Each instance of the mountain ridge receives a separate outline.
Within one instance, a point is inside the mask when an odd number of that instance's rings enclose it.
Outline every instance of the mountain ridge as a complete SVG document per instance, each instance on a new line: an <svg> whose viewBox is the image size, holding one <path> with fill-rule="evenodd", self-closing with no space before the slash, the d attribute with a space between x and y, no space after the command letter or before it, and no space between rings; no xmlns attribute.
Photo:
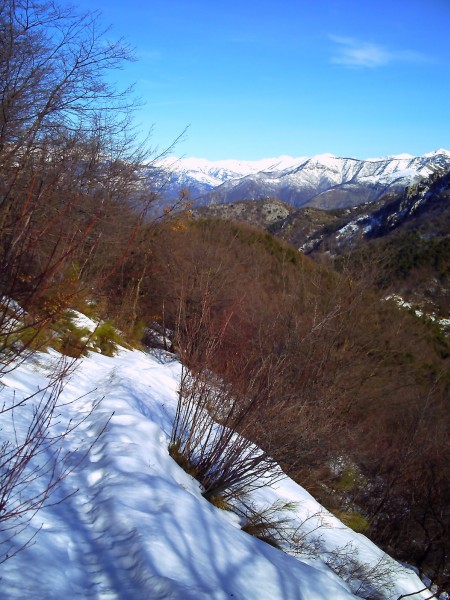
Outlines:
<svg viewBox="0 0 450 600"><path fill-rule="evenodd" d="M177 197L182 189L186 189L189 193L194 206L212 205L245 200L255 200L268 197L277 198L295 207L310 206L327 209L352 207L377 200L387 193L400 191L441 169L450 169L450 152L443 148L420 156L405 154L379 158L361 159L336 156L328 153L307 157L290 157L285 155L258 161L208 161L204 159L165 159L160 165L167 171L163 194L167 197Z"/></svg>

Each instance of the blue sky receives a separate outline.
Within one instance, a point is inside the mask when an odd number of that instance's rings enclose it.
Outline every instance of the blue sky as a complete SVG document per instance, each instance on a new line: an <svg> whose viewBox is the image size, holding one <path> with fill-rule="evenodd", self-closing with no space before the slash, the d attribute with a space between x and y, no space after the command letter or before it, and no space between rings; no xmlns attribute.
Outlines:
<svg viewBox="0 0 450 600"><path fill-rule="evenodd" d="M80 0L77 4L81 9L100 9L104 23L112 25L111 36L125 36L134 49L138 60L114 76L121 85L136 81L136 92L146 104L137 116L144 131L153 126L153 143L161 149L168 145L188 126L188 130L174 154L216 160L230 158L251 160L284 154L303 156L329 152L341 156L365 158L406 152L417 155L443 147L450 150L450 0L271 0L229 0L225 2L198 0Z"/></svg>

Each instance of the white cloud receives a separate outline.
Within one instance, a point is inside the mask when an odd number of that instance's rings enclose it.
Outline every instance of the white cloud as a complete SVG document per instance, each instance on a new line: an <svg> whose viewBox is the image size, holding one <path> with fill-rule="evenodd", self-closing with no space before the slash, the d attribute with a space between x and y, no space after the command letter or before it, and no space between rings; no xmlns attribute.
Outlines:
<svg viewBox="0 0 450 600"><path fill-rule="evenodd" d="M335 43L335 54L331 57L331 62L347 66L375 68L399 61L421 63L429 61L425 55L413 51L405 50L390 50L381 45L371 43L358 40L354 38L332 35L328 36Z"/></svg>

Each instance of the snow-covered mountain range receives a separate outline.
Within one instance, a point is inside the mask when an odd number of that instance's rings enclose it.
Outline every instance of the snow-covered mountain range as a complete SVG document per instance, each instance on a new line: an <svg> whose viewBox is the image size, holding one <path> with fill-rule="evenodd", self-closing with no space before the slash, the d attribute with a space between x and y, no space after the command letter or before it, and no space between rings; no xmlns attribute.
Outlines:
<svg viewBox="0 0 450 600"><path fill-rule="evenodd" d="M311 157L296 157L283 156L255 161L241 161L231 160L214 162L196 158L178 159L167 158L161 163L168 173L164 191L165 196L176 197L182 188L186 188L196 206L275 197L296 207L309 206L324 208L349 207L376 200L387 193L399 191L436 171L450 169L450 151L441 149L418 157L407 154L362 160L338 157L331 154L324 154Z"/></svg>
<svg viewBox="0 0 450 600"><path fill-rule="evenodd" d="M161 166L168 172L168 179L165 189L165 193L177 195L180 189L186 187L190 192L193 199L205 194L225 183L261 173L269 172L280 173L287 169L294 167L307 158L295 158L287 156L281 156L277 158L270 158L253 161L226 160L220 161L211 161L200 158L166 158L159 162L157 166Z"/></svg>

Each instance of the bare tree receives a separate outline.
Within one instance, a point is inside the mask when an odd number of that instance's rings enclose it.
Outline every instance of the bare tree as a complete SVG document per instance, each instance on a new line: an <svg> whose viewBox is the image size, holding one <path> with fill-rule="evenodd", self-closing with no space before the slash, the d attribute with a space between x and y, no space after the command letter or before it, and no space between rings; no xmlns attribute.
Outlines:
<svg viewBox="0 0 450 600"><path fill-rule="evenodd" d="M96 13L78 14L49 0L0 0L0 379L45 345L45 331L87 288L100 287L123 261L154 197L149 190L143 159L148 157L148 143L137 144L131 121L136 104L127 90L121 91L108 83L106 75L112 69L121 68L132 56L126 43L110 41ZM0 446L0 543L3 549L0 563L11 556L11 543L36 512L53 501L55 491L79 461L71 451L65 449L65 440L91 413L64 425L60 423L61 391L74 362L57 364L45 388L23 398L12 397L0 407L0 427L3 431ZM113 217L122 214L122 232L113 245ZM25 432L16 427L16 414L28 414L28 425ZM91 268L96 255L109 258L100 267Z"/></svg>
<svg viewBox="0 0 450 600"><path fill-rule="evenodd" d="M42 308L46 296L56 297L52 286L59 284L72 264L78 260L82 270L93 256L93 252L106 237L109 215L120 201L124 213L133 202L139 207L139 215L125 218L124 243L117 245L118 261L127 248L126 236L131 237L154 196L145 189L142 162L149 147L136 145L130 120L135 105L127 90L119 91L106 82L106 74L132 58L129 48L121 41L111 43L96 13L77 14L52 2L17 0L1 0L0 6L0 227L2 234L0 245L0 351L11 358L19 346L23 356L24 346L32 347L42 326L67 306L69 298L61 299L62 288L58 288L58 301L37 314L31 310L37 305ZM19 319L11 309L12 299L28 312Z"/></svg>

